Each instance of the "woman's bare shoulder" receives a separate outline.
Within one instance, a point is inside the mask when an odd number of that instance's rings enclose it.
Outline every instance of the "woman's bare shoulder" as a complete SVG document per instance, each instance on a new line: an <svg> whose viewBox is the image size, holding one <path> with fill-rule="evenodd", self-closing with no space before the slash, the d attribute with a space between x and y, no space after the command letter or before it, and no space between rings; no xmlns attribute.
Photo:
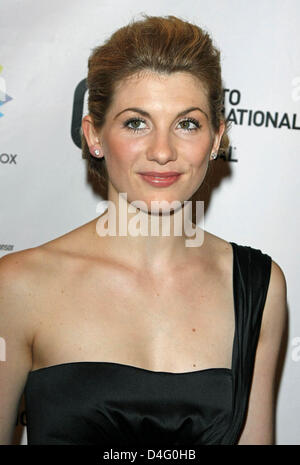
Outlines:
<svg viewBox="0 0 300 465"><path fill-rule="evenodd" d="M69 233L37 246L9 253L0 258L0 327L9 326L15 328L20 328L20 332L26 333L26 340L32 341L35 333L35 329L38 323L49 310L48 302L51 297L51 288L57 286L65 279L72 281L73 276L80 274L84 260L80 253L80 245L77 240L81 235L76 234L73 230Z"/></svg>
<svg viewBox="0 0 300 465"><path fill-rule="evenodd" d="M43 275L46 275L46 269L47 263L44 250L39 246L10 253L0 258L0 302L1 312L9 312L12 318L17 318L32 313L33 303L38 292L41 286Z"/></svg>
<svg viewBox="0 0 300 465"><path fill-rule="evenodd" d="M33 329L34 327L34 307L32 304L37 291L38 273L40 259L38 257L40 251L33 248L10 253L0 258L0 326L3 333L3 337L9 341L14 334L15 344L21 344L22 350L29 346L32 342L34 333Z"/></svg>
<svg viewBox="0 0 300 465"><path fill-rule="evenodd" d="M204 231L204 240L208 245L209 246L211 250L212 249L217 253L219 253L225 250L225 251L231 248L231 246L229 242L222 238L211 233L207 231Z"/></svg>
<svg viewBox="0 0 300 465"><path fill-rule="evenodd" d="M232 263L233 253L232 247L230 243L224 239L213 234L205 230L204 235L204 240L203 244L206 252L205 252L207 256L211 259L211 261L217 265L221 268L225 268L230 272L232 267Z"/></svg>
<svg viewBox="0 0 300 465"><path fill-rule="evenodd" d="M272 260L271 265L271 271L267 295L263 315L261 332L262 334L261 340L270 340L270 344L276 344L276 336L278 339L278 345L287 324L288 313L287 298L287 284L285 275L282 269L278 263Z"/></svg>
<svg viewBox="0 0 300 465"><path fill-rule="evenodd" d="M66 233L39 246L40 251L56 260L63 259L61 260L76 259L81 259L93 255L94 250L93 246L94 242L93 240L96 235L95 219L91 221L71 230ZM97 249L101 249L101 238L97 236Z"/></svg>
<svg viewBox="0 0 300 465"><path fill-rule="evenodd" d="M24 281L29 276L28 273L33 272L38 266L41 261L41 247L34 247L18 251L9 253L0 258L0 268L1 284L6 286L13 283L17 285L23 277Z"/></svg>
<svg viewBox="0 0 300 465"><path fill-rule="evenodd" d="M0 258L0 319L17 325L34 326L35 322L42 316L41 312L45 305L42 305L48 293L47 289L55 282L59 282L65 270L64 264L69 261L66 258L66 249L62 244L61 237L44 244L22 250L9 253ZM70 271L73 266L69 266Z"/></svg>
<svg viewBox="0 0 300 465"><path fill-rule="evenodd" d="M43 276L52 272L54 266L59 267L60 258L68 249L68 243L73 244L71 239L73 231L71 232L37 246L18 251L12 252L5 255L0 258L0 280L2 288L8 289L12 286L15 290L17 286L21 289L25 285L29 288L36 285L36 278L41 282Z"/></svg>

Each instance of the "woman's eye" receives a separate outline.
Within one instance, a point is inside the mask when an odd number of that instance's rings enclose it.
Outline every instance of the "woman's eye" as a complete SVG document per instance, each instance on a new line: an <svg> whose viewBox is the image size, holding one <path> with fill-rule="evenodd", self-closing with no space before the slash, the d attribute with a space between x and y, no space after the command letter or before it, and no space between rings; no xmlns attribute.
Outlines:
<svg viewBox="0 0 300 465"><path fill-rule="evenodd" d="M135 132L142 130L140 129L144 129L146 128L141 128L139 127L140 123L144 123L145 125L145 121L141 119L135 118L133 118L128 120L124 123L124 127L125 127ZM128 126L131 125L133 126Z"/></svg>
<svg viewBox="0 0 300 465"><path fill-rule="evenodd" d="M146 123L143 119L137 118L132 118L124 122L124 127L134 132L138 132L146 128L144 127L140 127L140 123L146 124ZM182 125L181 128L188 131L192 131L196 130L200 128L200 125L198 121L193 118L188 118L183 120L178 124ZM197 127L190 127L191 123L192 124Z"/></svg>
<svg viewBox="0 0 300 465"><path fill-rule="evenodd" d="M178 124L183 125L182 129L184 129L188 131L191 131L196 130L200 128L200 125L198 121L193 118L188 118L184 120L183 120ZM189 127L190 122L191 123L193 124L197 127Z"/></svg>

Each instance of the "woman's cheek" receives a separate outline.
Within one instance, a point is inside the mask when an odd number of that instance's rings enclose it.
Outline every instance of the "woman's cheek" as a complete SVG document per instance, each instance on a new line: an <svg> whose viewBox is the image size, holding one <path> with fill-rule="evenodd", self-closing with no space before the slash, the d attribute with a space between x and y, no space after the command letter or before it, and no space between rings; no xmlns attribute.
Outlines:
<svg viewBox="0 0 300 465"><path fill-rule="evenodd" d="M209 155L209 144L207 144L207 146L199 148L200 147L195 147L193 151L191 152L190 153L189 161L190 163L196 170L203 167L208 161Z"/></svg>
<svg viewBox="0 0 300 465"><path fill-rule="evenodd" d="M128 142L128 140L124 140L126 141L118 141L111 144L111 148L110 152L114 155L113 156L119 163L124 164L130 164L136 157L140 156L141 152L140 147L138 147L136 143L132 142Z"/></svg>

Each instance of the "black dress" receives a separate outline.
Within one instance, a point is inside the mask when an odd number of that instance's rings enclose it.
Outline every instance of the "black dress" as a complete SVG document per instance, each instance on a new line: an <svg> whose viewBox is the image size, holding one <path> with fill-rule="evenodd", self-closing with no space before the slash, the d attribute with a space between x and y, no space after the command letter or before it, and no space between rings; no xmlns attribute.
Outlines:
<svg viewBox="0 0 300 465"><path fill-rule="evenodd" d="M29 372L25 390L28 444L77 444L106 446L187 445L225 444L236 445L244 425L249 397L255 357L271 270L271 257L260 250L231 242L233 249L233 286L235 325L231 368L213 368L183 373L159 372L113 362L70 362L39 369Z"/></svg>

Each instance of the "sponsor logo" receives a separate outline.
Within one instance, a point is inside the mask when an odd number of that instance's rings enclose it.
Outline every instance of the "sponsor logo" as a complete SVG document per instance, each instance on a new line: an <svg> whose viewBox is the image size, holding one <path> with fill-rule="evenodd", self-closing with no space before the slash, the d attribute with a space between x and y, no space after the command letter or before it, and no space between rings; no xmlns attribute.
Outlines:
<svg viewBox="0 0 300 465"><path fill-rule="evenodd" d="M6 93L6 83L5 79L1 76L0 77L0 106L1 106L13 99ZM3 68L0 64L0 75L3 69ZM1 111L0 113L0 117L3 117L4 115Z"/></svg>
<svg viewBox="0 0 300 465"><path fill-rule="evenodd" d="M284 128L292 130L300 130L300 119L297 113L290 114L286 112L278 111L267 111L263 109L249 109L240 107L241 101L241 91L236 89L224 89L225 115L227 121L236 125L249 126L282 129ZM298 96L299 91L296 87L293 92L294 99L295 101L295 96ZM226 112L226 103L232 107Z"/></svg>

